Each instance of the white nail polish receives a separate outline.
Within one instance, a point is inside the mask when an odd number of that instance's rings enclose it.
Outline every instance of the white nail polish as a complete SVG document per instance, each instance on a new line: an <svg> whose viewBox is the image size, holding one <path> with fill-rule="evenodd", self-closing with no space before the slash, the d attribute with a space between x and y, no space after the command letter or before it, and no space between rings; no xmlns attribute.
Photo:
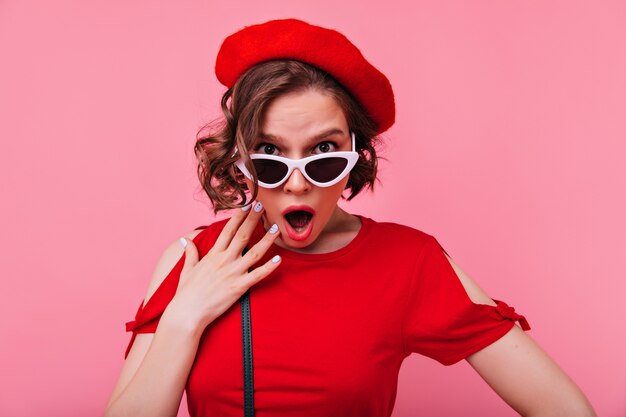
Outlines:
<svg viewBox="0 0 626 417"><path fill-rule="evenodd" d="M250 203L246 205L241 208L241 210L245 212L249 211L252 206L252 203Z"/></svg>
<svg viewBox="0 0 626 417"><path fill-rule="evenodd" d="M187 248L186 247L188 243L186 239L182 237L179 240L180 243L183 248Z"/></svg>
<svg viewBox="0 0 626 417"><path fill-rule="evenodd" d="M280 260L281 259L279 255L275 255L271 260L274 264L278 263Z"/></svg>
<svg viewBox="0 0 626 417"><path fill-rule="evenodd" d="M254 207L254 211L258 213L259 212L263 209L263 206L261 202L257 202L255 206Z"/></svg>
<svg viewBox="0 0 626 417"><path fill-rule="evenodd" d="M273 224L269 230L270 234L274 234L278 232L278 228L277 224Z"/></svg>

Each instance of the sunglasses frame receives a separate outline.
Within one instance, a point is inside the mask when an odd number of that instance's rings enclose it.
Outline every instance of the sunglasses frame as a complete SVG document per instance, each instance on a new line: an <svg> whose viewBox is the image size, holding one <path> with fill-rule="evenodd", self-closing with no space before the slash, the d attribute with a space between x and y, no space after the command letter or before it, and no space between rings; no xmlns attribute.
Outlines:
<svg viewBox="0 0 626 417"><path fill-rule="evenodd" d="M341 181L355 166L359 156L355 149L355 134L351 131L352 145L352 151L347 151L329 152L311 156L300 159L292 159L280 156L260 154L250 154L250 159L262 159L282 162L288 167L287 172L281 180L273 184L268 184L258 180L258 185L264 188L275 188L283 184L291 175L295 169L298 169L307 180L314 185L320 187L329 187ZM329 182L321 183L312 179L306 172L305 168L308 163L322 159L332 158L343 158L347 160L347 164L343 171L335 178ZM248 179L253 180L251 173L246 167L243 159L239 159L235 164Z"/></svg>

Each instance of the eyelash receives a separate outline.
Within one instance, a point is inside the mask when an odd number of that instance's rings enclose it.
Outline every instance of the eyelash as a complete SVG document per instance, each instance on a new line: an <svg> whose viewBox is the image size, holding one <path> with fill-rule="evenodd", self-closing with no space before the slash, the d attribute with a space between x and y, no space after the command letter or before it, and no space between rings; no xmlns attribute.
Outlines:
<svg viewBox="0 0 626 417"><path fill-rule="evenodd" d="M279 148L275 145L271 143L267 143L263 142L263 143L258 144L254 149L256 153L263 153L265 152L260 152L261 149L266 146L271 146L275 148L277 150L279 150Z"/></svg>
<svg viewBox="0 0 626 417"><path fill-rule="evenodd" d="M338 146L335 142L329 141L325 141L317 144L314 149L316 149L320 146L326 144L332 145L331 146L332 148L333 149L327 152L320 152L322 153L326 153L336 151L336 150Z"/></svg>
<svg viewBox="0 0 626 417"><path fill-rule="evenodd" d="M263 147L267 146L271 146L272 147L276 150L280 152L280 150L276 145L272 143L262 142L255 147L254 150L257 153L265 153L261 151ZM316 149L320 146L324 144L329 144L335 151L338 147L337 143L336 143L332 141L324 141L315 145L313 149L315 150ZM275 153L271 153L267 155L270 155ZM320 153L324 153L326 152L322 152ZM333 151L328 151L331 152Z"/></svg>

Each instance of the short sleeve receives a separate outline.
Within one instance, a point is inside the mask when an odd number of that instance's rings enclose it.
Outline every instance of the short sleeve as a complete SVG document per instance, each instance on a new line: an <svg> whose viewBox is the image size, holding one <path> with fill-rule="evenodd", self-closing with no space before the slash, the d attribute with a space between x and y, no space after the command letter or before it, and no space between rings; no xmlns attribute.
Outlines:
<svg viewBox="0 0 626 417"><path fill-rule="evenodd" d="M445 365L451 365L482 349L502 337L514 326L514 322L518 321L524 330L530 330L528 323L524 317L516 313L514 309L501 301L495 300L496 306L472 303L462 284L445 255L445 251L434 237L428 235L420 253L410 287L408 300L403 323L403 340L406 355L412 352L421 354L436 360Z"/></svg>

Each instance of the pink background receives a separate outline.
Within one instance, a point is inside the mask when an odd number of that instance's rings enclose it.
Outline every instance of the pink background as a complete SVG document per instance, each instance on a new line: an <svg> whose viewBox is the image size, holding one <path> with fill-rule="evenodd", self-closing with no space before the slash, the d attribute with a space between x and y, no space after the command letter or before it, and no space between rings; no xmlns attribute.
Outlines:
<svg viewBox="0 0 626 417"><path fill-rule="evenodd" d="M224 89L213 75L214 58L223 38L238 28L274 18L295 17L342 30L391 79L397 98L397 123L386 135L379 185L374 195L359 196L347 209L380 220L398 221L435 235L456 260L492 297L506 300L531 321L531 334L584 390L601 416L626 416L626 343L623 300L626 289L623 264L626 253L626 175L622 166L626 149L626 4L622 2L417 1L409 2L314 1L296 5L291 2L153 2L9 1L0 2L0 103L2 148L0 152L2 280L0 307L0 416L96 416L102 412L120 371L129 335L123 330L143 298L152 269L162 250L184 232L215 220L196 182L192 147L197 127L219 115L218 101ZM414 354L403 366L394 416L515 416L465 362L448 368Z"/></svg>

